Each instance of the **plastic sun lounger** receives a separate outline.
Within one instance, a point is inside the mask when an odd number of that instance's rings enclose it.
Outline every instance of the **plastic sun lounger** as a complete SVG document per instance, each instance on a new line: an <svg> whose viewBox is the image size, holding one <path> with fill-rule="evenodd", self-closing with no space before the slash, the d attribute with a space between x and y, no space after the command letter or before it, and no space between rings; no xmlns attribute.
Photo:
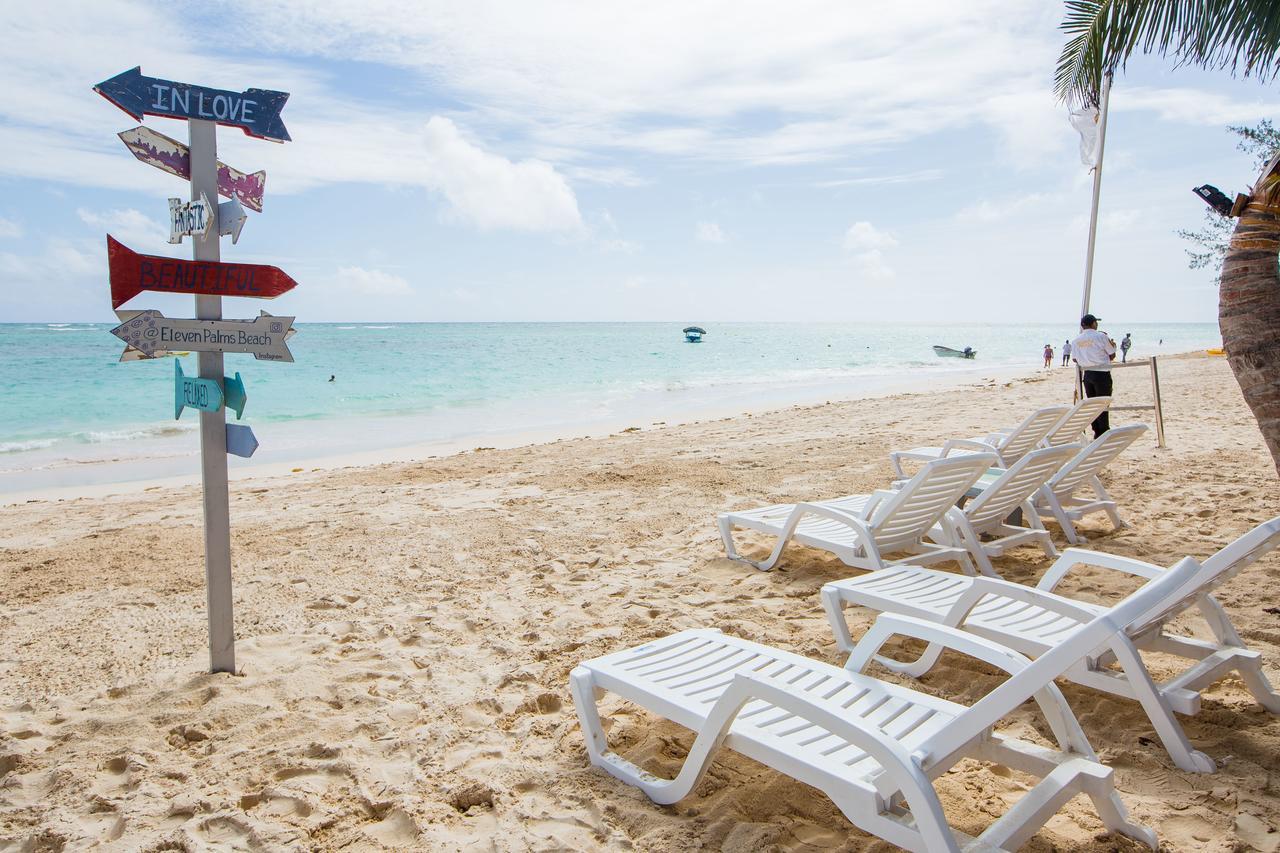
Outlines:
<svg viewBox="0 0 1280 853"><path fill-rule="evenodd" d="M682 800L698 784L719 747L725 746L823 791L854 825L904 849L929 853L1018 849L1076 793L1088 794L1107 828L1155 847L1155 833L1130 821L1114 787L1112 771L1100 763L1053 679L1186 582L1195 570L1190 563L1170 570L1114 607L1063 633L1060 643L1034 661L977 635L913 617L881 615L842 668L709 630L691 630L583 663L571 671L570 687L591 763L666 805ZM972 656L1008 673L1010 677L970 707L870 677L863 671L885 642L894 635L918 639ZM1039 782L975 840L950 827L931 782L967 757L997 763L1037 777ZM669 780L657 777L609 750L597 703L608 691L697 733L679 774ZM1057 742L1056 749L1029 743L994 730L1000 719L1034 696Z"/></svg>
<svg viewBox="0 0 1280 853"><path fill-rule="evenodd" d="M899 479L908 477L902 466L904 460L928 461L956 454L979 452L996 453L999 467L1007 467L1038 446L1045 438L1073 409L1068 406L1052 406L1036 410L1017 426L1006 432L999 432L968 439L952 439L945 441L941 447L920 447L909 450L890 452L890 462Z"/></svg>
<svg viewBox="0 0 1280 853"><path fill-rule="evenodd" d="M1099 478L1099 473L1148 429L1144 424L1133 424L1107 431L1080 450L1076 457L1066 463L1039 491L1033 500L1034 509L1042 518L1057 521L1070 545L1088 541L1075 528L1075 522L1092 513L1105 511L1116 528L1125 527L1113 498L1108 494ZM1093 497L1076 495L1086 484L1093 493Z"/></svg>
<svg viewBox="0 0 1280 853"><path fill-rule="evenodd" d="M767 571L775 566L790 540L832 552L846 564L856 568L872 570L904 561L923 564L954 560L970 573L974 572L967 552L963 547L924 541L934 524L947 523L946 513L996 461L994 453L976 453L932 461L898 490L880 490L870 495L854 495L819 503L780 504L742 512L720 514L718 524L728 557ZM734 527L748 528L778 537L771 554L761 562L740 557L731 534ZM910 555L897 561L885 561L883 554L905 551Z"/></svg>
<svg viewBox="0 0 1280 853"><path fill-rule="evenodd" d="M1112 396L1099 396L1082 399L1051 429L1042 442L1045 447L1078 442L1086 428L1101 414L1111 406Z"/></svg>
<svg viewBox="0 0 1280 853"><path fill-rule="evenodd" d="M1260 654L1247 648L1211 592L1280 544L1280 516L1254 528L1200 564L1188 556L1170 570L1133 559L1068 548L1034 588L986 578L970 578L906 565L870 575L826 584L822 592L824 606L840 648L854 648L842 606L855 605L953 626L1006 645L1032 657L1056 650L1073 635L1076 627L1113 610L1053 593L1065 575L1077 566L1093 566L1149 579L1144 589L1190 566L1190 579L1159 598L1151 608L1116 622L1123 631L1080 658L1064 675L1071 681L1140 702L1169 754L1181 770L1212 773L1215 762L1192 747L1174 713L1193 715L1200 711L1201 691L1235 670L1256 700L1271 713L1280 713L1280 700L1262 670ZM1163 683L1154 681L1139 652L1152 650L1192 661L1186 669ZM1166 632L1165 623L1195 606L1213 634L1211 641ZM943 644L933 643L914 663L877 659L893 671L919 677L936 663Z"/></svg>
<svg viewBox="0 0 1280 853"><path fill-rule="evenodd" d="M1011 548L1028 543L1039 545L1048 557L1057 557L1057 551L1031 502L1032 497L1080 450L1079 445L1063 445L1031 451L1005 471L997 473L990 472L982 478L987 483L976 497L962 508L954 507L948 511L949 528L954 538L949 542L967 549L980 573L993 577L999 577L991 562L991 557L999 557ZM1010 518L1017 509L1022 511L1023 524L1015 524ZM946 529L936 527L931 536L945 535Z"/></svg>

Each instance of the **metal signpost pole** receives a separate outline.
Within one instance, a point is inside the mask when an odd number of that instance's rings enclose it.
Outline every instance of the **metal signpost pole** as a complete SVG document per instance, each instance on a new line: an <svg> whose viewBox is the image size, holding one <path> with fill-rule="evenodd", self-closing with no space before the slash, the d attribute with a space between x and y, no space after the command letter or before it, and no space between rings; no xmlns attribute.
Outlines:
<svg viewBox="0 0 1280 853"><path fill-rule="evenodd" d="M234 626L230 548L227 434L224 407L214 411L200 411L205 554L210 661L211 672L235 673ZM189 119L190 175L191 200L198 201L202 196L216 198L218 193L216 146L216 123L207 120ZM193 235L193 260L216 262L220 260L219 231L216 223L201 236ZM224 353L200 351L198 355L198 377L216 382L221 389L224 372ZM204 320L222 320L222 300L220 296L195 295L196 318Z"/></svg>

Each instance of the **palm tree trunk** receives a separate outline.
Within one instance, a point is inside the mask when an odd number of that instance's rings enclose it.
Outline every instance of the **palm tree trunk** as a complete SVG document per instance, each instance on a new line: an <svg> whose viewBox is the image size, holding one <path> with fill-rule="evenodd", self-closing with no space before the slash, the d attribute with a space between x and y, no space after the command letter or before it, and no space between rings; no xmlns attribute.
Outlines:
<svg viewBox="0 0 1280 853"><path fill-rule="evenodd" d="M1274 159L1260 176L1255 193L1241 213L1224 260L1220 280L1219 322L1225 351L1246 402L1254 414L1277 469L1280 474L1280 261L1280 201L1274 192L1268 192L1267 179L1278 167Z"/></svg>

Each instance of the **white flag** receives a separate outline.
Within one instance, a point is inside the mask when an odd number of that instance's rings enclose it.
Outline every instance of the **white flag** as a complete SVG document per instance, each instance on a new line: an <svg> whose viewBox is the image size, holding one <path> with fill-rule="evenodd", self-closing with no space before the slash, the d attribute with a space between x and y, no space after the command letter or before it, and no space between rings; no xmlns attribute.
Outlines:
<svg viewBox="0 0 1280 853"><path fill-rule="evenodd" d="M1069 114L1070 123L1080 135L1080 156L1082 164L1092 168L1097 166L1098 154L1099 126L1099 110L1094 107L1086 107L1080 110L1072 110Z"/></svg>

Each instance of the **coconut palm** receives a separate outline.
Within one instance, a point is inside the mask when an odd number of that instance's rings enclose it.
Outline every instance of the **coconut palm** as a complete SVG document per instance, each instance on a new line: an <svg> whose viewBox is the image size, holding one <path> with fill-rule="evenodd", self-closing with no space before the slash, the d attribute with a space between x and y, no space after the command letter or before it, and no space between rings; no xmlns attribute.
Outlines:
<svg viewBox="0 0 1280 853"><path fill-rule="evenodd" d="M1059 59L1054 88L1060 99L1080 104L1097 106L1103 75L1119 68L1136 52L1172 57L1177 63L1223 69L1270 83L1280 72L1280 3L1275 0L1066 0L1066 16L1061 26L1069 38ZM1220 277L1219 322L1227 357L1280 473L1280 205L1280 159L1270 160L1249 193L1238 201L1232 213L1240 216L1228 247Z"/></svg>

